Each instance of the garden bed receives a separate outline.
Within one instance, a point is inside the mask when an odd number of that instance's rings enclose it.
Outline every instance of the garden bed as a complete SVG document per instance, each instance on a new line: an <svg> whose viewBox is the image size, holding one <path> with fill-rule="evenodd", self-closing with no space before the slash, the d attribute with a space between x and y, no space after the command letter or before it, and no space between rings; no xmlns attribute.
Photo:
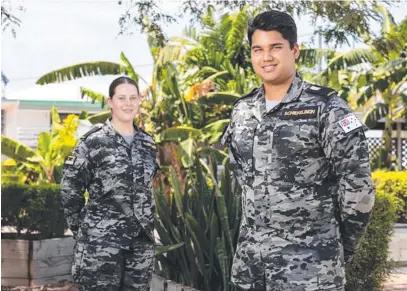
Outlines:
<svg viewBox="0 0 407 291"><path fill-rule="evenodd" d="M61 281L73 281L70 274L72 261L74 241L72 237L68 237L36 240L37 239L9 239L17 234L2 234L1 247L1 259L2 263L1 272L1 282L2 286L17 286L22 285L26 286L41 285L51 283L57 283Z"/></svg>

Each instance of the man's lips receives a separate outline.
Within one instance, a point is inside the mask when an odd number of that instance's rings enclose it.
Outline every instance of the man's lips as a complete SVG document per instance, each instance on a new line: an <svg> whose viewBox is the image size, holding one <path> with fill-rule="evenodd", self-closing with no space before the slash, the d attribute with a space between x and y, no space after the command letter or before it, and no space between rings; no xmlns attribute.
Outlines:
<svg viewBox="0 0 407 291"><path fill-rule="evenodd" d="M274 71L277 65L275 64L271 65L262 66L262 69L266 72L270 72Z"/></svg>

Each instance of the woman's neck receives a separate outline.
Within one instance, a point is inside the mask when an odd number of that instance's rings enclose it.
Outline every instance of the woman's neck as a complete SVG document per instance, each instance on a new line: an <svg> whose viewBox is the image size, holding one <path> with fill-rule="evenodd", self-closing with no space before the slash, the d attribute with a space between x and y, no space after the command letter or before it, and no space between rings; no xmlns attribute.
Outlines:
<svg viewBox="0 0 407 291"><path fill-rule="evenodd" d="M128 136L133 135L135 130L134 127L133 122L121 122L121 121L113 118L111 122L115 130L120 134L124 136Z"/></svg>

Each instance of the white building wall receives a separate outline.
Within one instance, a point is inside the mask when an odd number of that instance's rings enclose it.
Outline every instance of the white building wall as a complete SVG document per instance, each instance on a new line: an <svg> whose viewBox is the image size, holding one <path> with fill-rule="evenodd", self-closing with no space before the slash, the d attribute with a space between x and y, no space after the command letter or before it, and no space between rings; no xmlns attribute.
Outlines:
<svg viewBox="0 0 407 291"><path fill-rule="evenodd" d="M2 109L3 111L5 124L4 129L4 134L9 137L15 139L17 139L17 130L16 132L17 124L17 120L18 104L9 104L3 108Z"/></svg>
<svg viewBox="0 0 407 291"><path fill-rule="evenodd" d="M50 130L50 111L48 110L19 109L17 113L17 120L15 129L17 140L31 147L36 147L37 143L38 135L42 132Z"/></svg>

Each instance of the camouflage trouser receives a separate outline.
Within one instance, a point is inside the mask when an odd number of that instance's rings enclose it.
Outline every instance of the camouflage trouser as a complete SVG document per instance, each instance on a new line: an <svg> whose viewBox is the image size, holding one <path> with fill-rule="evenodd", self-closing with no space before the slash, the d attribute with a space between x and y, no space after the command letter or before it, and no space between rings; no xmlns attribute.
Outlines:
<svg viewBox="0 0 407 291"><path fill-rule="evenodd" d="M342 260L334 247L328 246L322 246L318 249L310 247L302 247L285 240L278 237L272 237L258 233L250 239L246 238L241 238L238 244L233 263L231 275L231 280L233 284L241 290L262 291L315 291L320 290L339 291L343 291L345 281L343 264Z"/></svg>
<svg viewBox="0 0 407 291"><path fill-rule="evenodd" d="M133 247L129 250L126 250L78 242L75 247L74 260L72 266L72 276L74 280L80 287L80 291L149 291L152 276L154 260L154 245L146 238L142 237L134 239Z"/></svg>

